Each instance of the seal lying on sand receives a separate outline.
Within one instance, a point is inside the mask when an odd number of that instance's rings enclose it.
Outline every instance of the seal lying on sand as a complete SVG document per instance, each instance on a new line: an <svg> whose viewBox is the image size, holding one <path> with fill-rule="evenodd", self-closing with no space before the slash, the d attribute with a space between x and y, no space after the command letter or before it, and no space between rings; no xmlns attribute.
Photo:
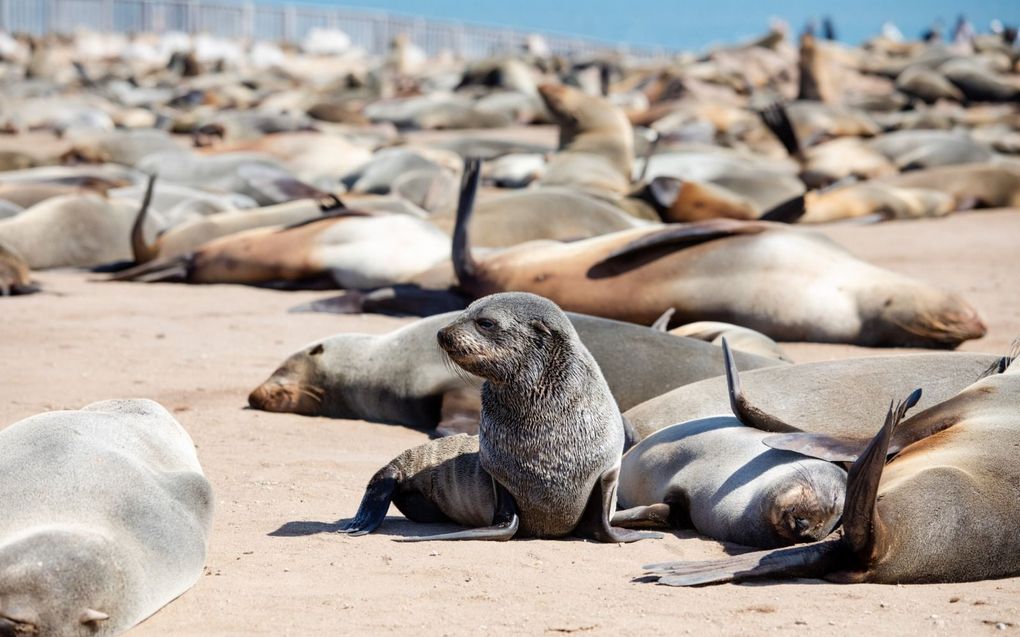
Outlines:
<svg viewBox="0 0 1020 637"><path fill-rule="evenodd" d="M867 399L883 392L907 393L913 388L924 384L925 390L919 406L924 409L952 397L972 383L998 359L993 355L962 352L958 353L931 353L863 358L799 364L745 372L739 378L747 397L785 423L796 423L797 429L814 432L867 435L873 422L884 414L884 407ZM731 402L725 376L721 376L683 386L651 399L624 412L640 439L674 423L731 413ZM772 431L794 431L792 426L773 426Z"/></svg>
<svg viewBox="0 0 1020 637"><path fill-rule="evenodd" d="M674 562L649 566L659 584L685 586L760 578L818 576L844 583L864 582L893 584L971 581L1020 575L1020 509L1017 504L1020 473L1016 461L1016 443L1020 432L1020 363L1003 359L1004 372L981 379L955 397L919 413L898 425L915 396L889 409L884 426L859 453L848 475L842 537L808 546L753 553L705 563ZM887 464L887 453L897 452Z"/></svg>
<svg viewBox="0 0 1020 637"><path fill-rule="evenodd" d="M213 504L210 486L202 472L190 437L164 408L149 400L115 400L95 403L77 411L50 412L25 419L0 431L0 497L11 505L0 522L0 634L68 637L84 635L117 635L140 622L190 588L203 572Z"/></svg>
<svg viewBox="0 0 1020 637"><path fill-rule="evenodd" d="M474 298L503 291L526 291L549 298L568 310L648 325L670 307L676 308L676 323L716 320L739 324L780 340L848 343L870 346L954 347L962 341L982 336L987 331L977 314L963 299L913 279L877 268L856 258L825 237L779 224L724 219L656 228L638 228L571 243L535 241L474 256L469 241L470 200L462 200L453 239L453 265L461 289Z"/></svg>
<svg viewBox="0 0 1020 637"><path fill-rule="evenodd" d="M384 335L339 334L309 345L289 357L279 368L248 397L251 407L269 411L397 423L422 428L440 427L440 432L459 431L477 432L480 379L451 368L435 341L436 332L458 315L452 312L423 319ZM622 411L676 387L722 374L724 369L721 349L692 339L668 335L648 328L585 315L567 314L583 342L596 359ZM750 369L776 365L778 361L737 353L740 366Z"/></svg>
<svg viewBox="0 0 1020 637"><path fill-rule="evenodd" d="M348 210L339 210L332 213L286 227L258 228L220 238L202 245L192 253L151 262L115 275L111 280L168 281L195 283L221 283L303 285L326 283L327 287L370 288L402 283L444 260L449 251L449 238L426 221L400 214L374 214Z"/></svg>
<svg viewBox="0 0 1020 637"><path fill-rule="evenodd" d="M624 444L624 425L608 387L591 355L587 352L566 316L550 301L528 294L502 294L477 301L438 334L439 343L457 365L486 379L482 392L482 417L479 435L478 466L492 477L494 510L490 526L416 539L435 540L487 539L506 540L516 536L555 538L573 534L608 542L628 542L656 536L613 527L609 522L614 509L620 458ZM373 496L371 483L361 508L346 530L360 532L359 519L377 518L366 509L385 510L389 500ZM483 482L474 467L464 470L472 486ZM381 482L377 473L374 484Z"/></svg>

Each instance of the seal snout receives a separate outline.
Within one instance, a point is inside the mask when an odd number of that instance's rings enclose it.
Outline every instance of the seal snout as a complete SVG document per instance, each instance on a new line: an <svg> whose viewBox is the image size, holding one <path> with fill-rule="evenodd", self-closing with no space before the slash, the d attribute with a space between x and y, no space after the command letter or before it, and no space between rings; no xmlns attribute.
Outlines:
<svg viewBox="0 0 1020 637"><path fill-rule="evenodd" d="M312 387L306 387L296 382L284 382L274 379L270 379L251 392L248 398L249 407L264 411L294 413L309 415L318 415L324 392Z"/></svg>

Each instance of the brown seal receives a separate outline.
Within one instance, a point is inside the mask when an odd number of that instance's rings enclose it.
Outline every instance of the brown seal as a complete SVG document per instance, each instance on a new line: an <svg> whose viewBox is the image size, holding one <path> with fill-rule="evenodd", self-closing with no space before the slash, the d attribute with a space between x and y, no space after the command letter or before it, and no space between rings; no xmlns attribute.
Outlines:
<svg viewBox="0 0 1020 637"><path fill-rule="evenodd" d="M670 307L676 308L675 324L706 320L736 323L761 332L776 340L848 343L872 346L954 347L962 341L982 336L987 330L975 311L960 297L912 279L876 267L859 260L825 237L781 224L723 219L657 228L638 228L571 243L536 241L475 256L470 249L469 226L471 202L462 200L453 239L453 265L461 289L474 298L503 291L524 291L547 297L567 310L648 325Z"/></svg>
<svg viewBox="0 0 1020 637"><path fill-rule="evenodd" d="M1019 477L1015 446L1020 430L1020 364L1006 356L994 370L953 398L925 410L898 424L905 412L918 398L919 389L902 403L890 407L884 426L874 437L848 454L845 441L834 440L834 451L840 456L855 459L848 476L842 537L813 545L748 554L708 563L666 563L647 567L660 584L683 586L760 578L818 576L840 582L905 583L961 582L1020 575L1020 509L1016 506ZM801 450L824 450L830 445L823 437L811 436ZM794 434L782 435L786 443L795 443Z"/></svg>

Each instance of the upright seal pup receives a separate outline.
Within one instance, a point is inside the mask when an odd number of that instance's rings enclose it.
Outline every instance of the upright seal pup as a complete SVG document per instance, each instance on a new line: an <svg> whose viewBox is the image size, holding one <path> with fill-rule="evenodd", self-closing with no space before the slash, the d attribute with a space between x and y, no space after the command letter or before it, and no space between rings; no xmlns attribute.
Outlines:
<svg viewBox="0 0 1020 637"><path fill-rule="evenodd" d="M738 557L703 563L673 562L646 567L662 585L686 586L761 578L818 576L844 583L868 582L885 584L959 582L1020 575L1020 469L1016 460L1016 443L1020 434L1020 363L1007 357L998 368L1006 371L983 378L953 398L921 412L898 425L912 399L890 408L884 426L858 455L848 475L842 537L808 546L745 554ZM897 454L887 463L887 454Z"/></svg>
<svg viewBox="0 0 1020 637"><path fill-rule="evenodd" d="M250 393L249 404L254 408L268 411L396 423L421 428L439 427L437 433L477 431L481 379L452 368L436 342L435 333L458 315L452 312L423 319L384 335L341 334L310 344L287 358L267 380ZM645 327L577 314L567 314L582 341L595 358L621 410L625 410L676 387L723 374L723 360L720 348L692 339L668 335ZM776 365L778 361L737 353L741 368L750 369Z"/></svg>
<svg viewBox="0 0 1020 637"><path fill-rule="evenodd" d="M491 527L440 535L430 539L467 539L480 536L490 539L508 539L516 535L551 538L575 534L606 542L629 542L655 536L615 528L609 523L615 507L620 460L625 440L624 422L595 360L581 342L568 318L554 303L532 294L499 294L475 302L437 335L441 347L459 367L484 379L479 433L479 464L493 477L496 493L496 513Z"/></svg>
<svg viewBox="0 0 1020 637"><path fill-rule="evenodd" d="M571 243L534 241L476 256L471 251L469 235L470 206L461 206L453 238L453 265L461 290L475 298L503 291L531 292L549 298L567 310L648 325L670 307L676 308L676 324L702 320L715 320L739 324L780 340L846 343L870 346L954 347L962 341L982 336L987 330L975 311L959 296L863 262L827 238L780 224L723 219L655 228L638 228Z"/></svg>
<svg viewBox="0 0 1020 637"><path fill-rule="evenodd" d="M191 438L165 409L149 400L113 400L95 403L80 410L43 413L18 422L0 431L0 498L9 505L0 521L0 634L69 637L118 634L140 622L189 589L202 574L210 529L213 501L210 487L201 470Z"/></svg>

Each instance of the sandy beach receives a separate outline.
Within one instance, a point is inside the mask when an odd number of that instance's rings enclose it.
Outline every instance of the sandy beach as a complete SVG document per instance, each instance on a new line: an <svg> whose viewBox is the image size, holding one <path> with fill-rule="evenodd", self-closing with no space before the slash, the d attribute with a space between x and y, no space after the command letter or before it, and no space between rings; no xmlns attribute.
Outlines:
<svg viewBox="0 0 1020 637"><path fill-rule="evenodd" d="M631 545L600 545L577 540L398 544L394 537L438 532L439 527L410 524L394 509L377 534L353 539L334 533L335 522L354 513L370 474L402 450L427 439L426 433L402 427L247 410L246 395L289 354L310 341L341 332L387 332L413 319L287 313L287 309L327 293L283 292L237 286L150 285L94 282L95 275L71 271L38 272L45 294L3 300L1 309L3 381L0 385L0 420L4 425L45 410L76 408L110 397L148 397L163 403L191 433L216 496L216 517L205 574L195 587L128 634L132 635L521 634L782 634L1020 634L1020 578L957 585L839 586L812 580L683 590L634 582L643 564L674 559L700 559L722 556L728 547L685 532ZM1020 250L1020 210L959 213L946 219L828 227L821 230L869 262L960 292L979 310L990 330L985 338L963 344L962 350L1002 353L1020 332ZM797 362L908 351L797 343L785 346Z"/></svg>

